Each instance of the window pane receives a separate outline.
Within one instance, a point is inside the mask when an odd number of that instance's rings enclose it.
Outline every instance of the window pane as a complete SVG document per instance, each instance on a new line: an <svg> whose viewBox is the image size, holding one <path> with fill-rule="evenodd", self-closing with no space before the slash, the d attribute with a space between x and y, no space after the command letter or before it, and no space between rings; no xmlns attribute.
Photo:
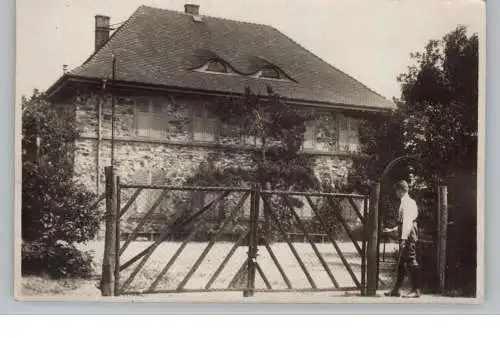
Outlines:
<svg viewBox="0 0 500 338"><path fill-rule="evenodd" d="M149 136L150 117L149 114L142 112L138 112L137 117L137 132L138 136Z"/></svg>
<svg viewBox="0 0 500 338"><path fill-rule="evenodd" d="M227 72L226 65L225 65L221 62L215 60L209 62L206 69L208 71L216 72L225 73Z"/></svg>
<svg viewBox="0 0 500 338"><path fill-rule="evenodd" d="M339 150L342 151L349 151L350 149L350 133L349 122L349 118L348 118L344 116L340 116L339 119Z"/></svg>
<svg viewBox="0 0 500 338"><path fill-rule="evenodd" d="M356 119L351 119L353 118L349 119L349 151L358 151L359 147L359 121Z"/></svg>
<svg viewBox="0 0 500 338"><path fill-rule="evenodd" d="M203 138L204 136L204 141L211 142L215 140L215 131L216 125L215 120L211 119L205 119L203 125L204 129Z"/></svg>
<svg viewBox="0 0 500 338"><path fill-rule="evenodd" d="M261 71L261 77L270 78L276 78L276 79L280 78L280 75L278 71L274 69L270 68L266 68Z"/></svg>
<svg viewBox="0 0 500 338"><path fill-rule="evenodd" d="M196 141L202 141L203 139L203 119L195 118L193 120L193 139Z"/></svg>
<svg viewBox="0 0 500 338"><path fill-rule="evenodd" d="M216 119L209 119L193 118L193 139L196 141L212 142L215 141L216 127Z"/></svg>
<svg viewBox="0 0 500 338"><path fill-rule="evenodd" d="M309 123L307 124L306 125L306 130L304 136L304 148L307 149L314 149L316 144L316 129L314 124L313 123Z"/></svg>
<svg viewBox="0 0 500 338"><path fill-rule="evenodd" d="M167 124L168 120L167 120L166 116L160 113L161 114L155 114L151 115L150 123L150 136L155 138L160 139L166 138L167 132Z"/></svg>

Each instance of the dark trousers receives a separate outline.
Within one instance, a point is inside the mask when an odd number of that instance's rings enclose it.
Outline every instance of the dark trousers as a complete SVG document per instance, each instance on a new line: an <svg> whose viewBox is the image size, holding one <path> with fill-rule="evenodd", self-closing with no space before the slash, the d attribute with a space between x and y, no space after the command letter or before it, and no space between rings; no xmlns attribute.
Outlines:
<svg viewBox="0 0 500 338"><path fill-rule="evenodd" d="M411 279L412 291L419 289L419 265L417 259L416 250L416 246L417 242L410 235L410 239L404 241L400 244L399 251L399 255L397 269L397 279L394 288L395 291L399 291L399 290L403 283L408 268L410 275Z"/></svg>

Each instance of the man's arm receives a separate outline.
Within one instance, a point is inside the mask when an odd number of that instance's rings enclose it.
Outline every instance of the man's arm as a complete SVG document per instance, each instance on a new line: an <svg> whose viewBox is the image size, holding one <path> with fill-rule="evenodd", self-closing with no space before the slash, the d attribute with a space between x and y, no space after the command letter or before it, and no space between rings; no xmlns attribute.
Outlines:
<svg viewBox="0 0 500 338"><path fill-rule="evenodd" d="M384 228L383 231L385 233L389 233L394 232L398 230L398 226L394 226L396 227L388 228Z"/></svg>

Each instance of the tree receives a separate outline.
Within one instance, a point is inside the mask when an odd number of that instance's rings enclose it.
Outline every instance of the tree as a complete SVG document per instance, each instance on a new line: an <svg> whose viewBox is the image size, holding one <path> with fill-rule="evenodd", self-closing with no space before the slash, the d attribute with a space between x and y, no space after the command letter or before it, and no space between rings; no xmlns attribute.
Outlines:
<svg viewBox="0 0 500 338"><path fill-rule="evenodd" d="M221 124L230 127L230 133L240 135L243 142L252 145L248 150L251 160L251 164L242 170L240 163L225 168L225 173L235 176L247 183L260 183L264 187L275 189L287 189L303 190L317 187L318 183L314 175L310 158L301 152L305 130L305 122L310 118L307 114L293 109L284 103L280 96L274 93L269 86L267 95L263 96L252 92L248 87L242 98L226 98L218 99L208 107L218 118Z"/></svg>
<svg viewBox="0 0 500 338"><path fill-rule="evenodd" d="M409 67L407 73L401 74L398 79L402 86L402 95L399 107L400 113L404 116L403 133L407 152L417 152L423 155L418 169L419 177L428 183L444 178L452 177L458 172L464 170L470 172L476 172L478 105L478 34L467 37L466 27L460 26L440 40L430 40L423 53L413 53L412 58L416 61L416 65Z"/></svg>
<svg viewBox="0 0 500 338"><path fill-rule="evenodd" d="M88 276L91 271L91 256L77 250L74 244L84 242L94 237L99 227L99 211L92 205L97 196L87 191L83 187L72 180L72 159L76 134L73 117L55 109L44 99L44 95L35 90L30 98L23 97L22 102L22 236L23 243L22 256L22 273L46 273L53 277L80 276Z"/></svg>
<svg viewBox="0 0 500 338"><path fill-rule="evenodd" d="M260 184L263 189L284 190L295 190L302 191L319 188L319 182L313 172L313 160L307 155L301 152L305 130L305 122L312 117L306 113L296 110L284 103L280 96L275 93L269 86L266 95L255 94L247 87L243 97L221 98L212 102L207 108L220 120L221 136L233 137L238 134L241 141L248 146L245 150L249 157L243 164L240 158L233 161L226 161L225 165L218 164L216 156L210 159L205 167L202 167L196 175L190 179L191 183L210 185L250 185L254 183ZM291 217L277 198L270 200L279 217ZM299 208L303 205L298 199L292 198L292 203ZM226 157L237 156L233 152ZM265 212L265 218L270 216Z"/></svg>
<svg viewBox="0 0 500 338"><path fill-rule="evenodd" d="M460 26L439 40L430 40L423 52L410 54L415 63L406 72L398 77L402 90L401 99L396 102L398 106L396 115L400 121L391 132L401 134L405 153L420 153L419 161L412 163L417 184L428 192L432 190L435 197L435 185L443 183L449 186L449 200L450 204L449 217L455 223L448 233L448 288L466 294L474 294L476 275L476 191L478 115L478 34L467 35L466 27ZM422 215L434 213L436 202L427 204L434 210L426 210L424 201L420 201Z"/></svg>

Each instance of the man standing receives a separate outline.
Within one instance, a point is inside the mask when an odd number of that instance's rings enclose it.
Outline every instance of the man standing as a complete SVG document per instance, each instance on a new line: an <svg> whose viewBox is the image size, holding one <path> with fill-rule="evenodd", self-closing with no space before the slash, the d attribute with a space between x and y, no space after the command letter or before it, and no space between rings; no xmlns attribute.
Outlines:
<svg viewBox="0 0 500 338"><path fill-rule="evenodd" d="M399 255L397 269L397 279L393 289L385 294L387 296L400 297L400 289L405 278L406 268L410 272L412 291L403 297L416 298L420 297L419 282L419 267L416 255L416 245L418 238L418 230L416 220L418 216L418 210L416 202L408 195L409 187L407 181L401 180L396 185L396 194L400 201L398 217L398 226L388 229L383 229L386 233L399 230Z"/></svg>

